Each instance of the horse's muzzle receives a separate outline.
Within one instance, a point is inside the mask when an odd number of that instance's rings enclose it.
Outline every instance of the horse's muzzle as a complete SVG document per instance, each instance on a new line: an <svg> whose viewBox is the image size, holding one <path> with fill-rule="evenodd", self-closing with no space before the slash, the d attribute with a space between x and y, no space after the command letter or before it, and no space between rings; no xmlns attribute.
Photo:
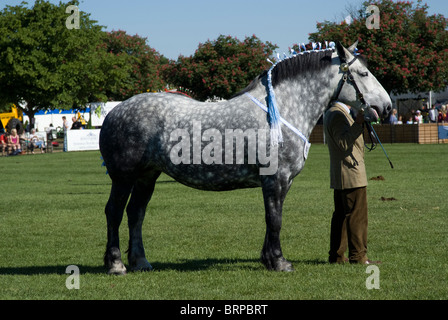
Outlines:
<svg viewBox="0 0 448 320"><path fill-rule="evenodd" d="M392 110L392 106L391 104L387 104L384 108L383 111L383 115L385 119L388 115L389 115Z"/></svg>
<svg viewBox="0 0 448 320"><path fill-rule="evenodd" d="M384 106L382 113L380 109L380 108L376 106L371 106L376 112L381 119L383 119L387 118L390 113L392 109L392 107L389 103L388 105Z"/></svg>

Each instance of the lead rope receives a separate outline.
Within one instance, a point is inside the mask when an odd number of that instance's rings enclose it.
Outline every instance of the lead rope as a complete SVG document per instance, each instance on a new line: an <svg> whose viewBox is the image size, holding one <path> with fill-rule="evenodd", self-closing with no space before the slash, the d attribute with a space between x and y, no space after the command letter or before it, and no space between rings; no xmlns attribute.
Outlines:
<svg viewBox="0 0 448 320"><path fill-rule="evenodd" d="M370 149L366 144L366 148L370 151L374 150L376 148L376 144L374 143L373 138L375 138L380 145L391 167L391 169L394 169L394 167L386 151L381 142L371 123L366 121L367 122L364 122L366 126L372 143L372 147Z"/></svg>
<svg viewBox="0 0 448 320"><path fill-rule="evenodd" d="M365 142L364 144L366 149L370 152L376 149L377 145L374 140L375 138L375 137L372 130L374 130L373 129L370 123L366 121L363 124L363 137ZM370 148L367 143L366 144L367 139L365 139L365 134L364 136L365 131L364 128L367 128L368 135L370 140Z"/></svg>

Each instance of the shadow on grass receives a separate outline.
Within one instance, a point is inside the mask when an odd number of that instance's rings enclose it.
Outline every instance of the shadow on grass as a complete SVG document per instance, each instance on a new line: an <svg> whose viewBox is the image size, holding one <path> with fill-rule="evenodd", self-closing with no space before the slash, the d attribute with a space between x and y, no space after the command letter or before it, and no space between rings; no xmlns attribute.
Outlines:
<svg viewBox="0 0 448 320"><path fill-rule="evenodd" d="M68 266L63 266L59 265L57 266L37 266L15 267L0 267L0 275L36 275L43 274L41 275L48 274L67 274L65 271ZM94 266L76 265L80 269L80 273L85 273L102 274L106 273L106 269L102 266Z"/></svg>
<svg viewBox="0 0 448 320"><path fill-rule="evenodd" d="M266 270L264 266L259 259L204 259L202 260L187 260L173 263L157 262L151 263L155 271L160 271L171 270L185 272L215 269L221 271L231 271L246 270L261 271ZM301 260L291 261L296 268L298 268L302 265L319 265L328 264L325 260L315 259L313 260Z"/></svg>
<svg viewBox="0 0 448 320"><path fill-rule="evenodd" d="M165 271L170 271L188 272L208 270L227 271L249 270L258 271L263 271L265 268L258 259L195 259L176 262L153 262L151 264L156 272ZM53 274L66 275L66 269L68 266L57 265L59 266L37 266L15 267L0 267L0 275L38 275ZM106 274L107 271L105 267L100 265L98 266L76 265L79 269L81 274ZM292 261L293 265L297 268L301 265L318 265L327 264L326 261L317 259L313 260Z"/></svg>

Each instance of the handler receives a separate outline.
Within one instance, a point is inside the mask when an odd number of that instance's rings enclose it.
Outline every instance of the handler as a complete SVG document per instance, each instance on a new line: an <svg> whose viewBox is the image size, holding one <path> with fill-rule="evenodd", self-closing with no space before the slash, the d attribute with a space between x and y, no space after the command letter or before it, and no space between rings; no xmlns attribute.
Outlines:
<svg viewBox="0 0 448 320"><path fill-rule="evenodd" d="M331 187L334 191L334 202L335 210L332 217L331 224L329 263L342 263L347 262L365 264L377 264L381 261L372 261L367 258L367 234L368 218L367 195L366 191L367 181L364 159L364 147L363 130L364 114L360 111L354 121L350 113L351 107L337 101L325 114L324 121L325 138L328 145L330 157L330 173ZM344 256L348 247L349 253L349 259Z"/></svg>

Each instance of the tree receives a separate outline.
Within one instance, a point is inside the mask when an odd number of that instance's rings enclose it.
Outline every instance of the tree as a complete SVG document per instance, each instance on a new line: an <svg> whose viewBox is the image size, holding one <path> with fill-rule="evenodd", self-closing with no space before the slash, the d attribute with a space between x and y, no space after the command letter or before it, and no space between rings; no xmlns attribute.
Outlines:
<svg viewBox="0 0 448 320"><path fill-rule="evenodd" d="M43 0L37 0L32 8L27 8L25 2L17 6L7 6L0 14L0 104L14 103L19 107L32 119L37 111L52 108L70 109L74 108L83 108L88 102L106 100L106 85L119 82L127 73L126 59L116 57L107 53L103 44L103 37L102 26L97 25L96 21L90 20L89 14L79 11L79 29L68 29L66 22L70 15L66 13L66 8L70 5L78 6L78 1L71 1L66 4L62 3L55 5ZM114 70L111 66L118 66Z"/></svg>
<svg viewBox="0 0 448 320"><path fill-rule="evenodd" d="M155 49L153 49L145 42L148 40L137 35L131 36L120 30L119 31L106 32L104 41L106 46L106 51L118 57L125 57L130 68L126 78L118 87L110 86L105 94L111 99L121 101L126 99L132 96L143 92L156 91L163 89L165 84L161 76L162 66L168 63L168 59L159 54Z"/></svg>
<svg viewBox="0 0 448 320"><path fill-rule="evenodd" d="M200 44L194 55L189 57L180 56L177 61L172 63L166 67L165 74L167 81L171 84L189 89L193 92L194 97L200 100L205 100L209 98L219 97L227 99L248 85L252 80L270 66L266 59L270 56L277 47L269 42L262 43L256 36L246 37L244 42L232 37L220 35L216 40L207 42Z"/></svg>
<svg viewBox="0 0 448 320"><path fill-rule="evenodd" d="M353 23L349 24L345 22L337 23L327 21L317 24L318 32L310 34L310 40L316 42L328 40L335 41L340 41L346 45L351 45L355 40L359 40L359 52L367 57L369 64L369 68L388 92L399 93L413 92L438 91L445 89L448 84L448 33L447 28L448 20L442 15L436 15L428 16L428 5L422 4L420 0L415 4L409 1L376 0L371 2L365 2L358 12L352 12ZM373 19L372 13L365 11L369 5L376 5L379 10L379 29L368 28L366 24L367 19Z"/></svg>

